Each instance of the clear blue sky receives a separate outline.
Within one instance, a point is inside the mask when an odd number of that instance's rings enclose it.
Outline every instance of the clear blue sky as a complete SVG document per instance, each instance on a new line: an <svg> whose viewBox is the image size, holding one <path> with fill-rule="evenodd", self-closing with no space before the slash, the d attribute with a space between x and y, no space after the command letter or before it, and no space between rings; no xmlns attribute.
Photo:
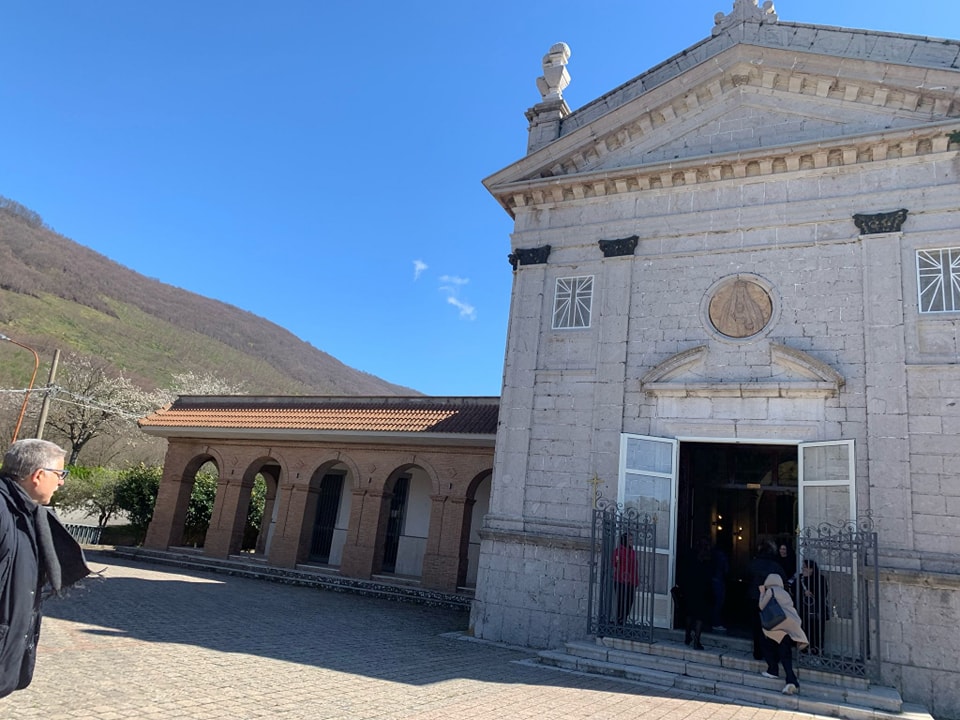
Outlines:
<svg viewBox="0 0 960 720"><path fill-rule="evenodd" d="M571 83L563 96L574 109L710 35L715 12L731 12L733 0L644 1L486 0L387 2L316 0L162 0L6 0L0 20L0 194L29 206L57 231L147 276L238 306L272 321L351 366L426 393L441 395L499 395L511 284L508 255L511 220L480 184L483 178L523 157L526 140L525 110L540 100L535 83L544 53L558 40L571 46ZM960 38L960 1L781 0L775 4L781 20Z"/></svg>

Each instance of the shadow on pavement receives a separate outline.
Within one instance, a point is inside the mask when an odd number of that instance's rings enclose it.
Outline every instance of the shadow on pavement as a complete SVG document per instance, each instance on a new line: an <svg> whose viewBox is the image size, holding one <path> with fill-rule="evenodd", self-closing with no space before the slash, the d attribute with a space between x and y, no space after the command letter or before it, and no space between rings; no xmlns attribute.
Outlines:
<svg viewBox="0 0 960 720"><path fill-rule="evenodd" d="M455 639L450 633L467 630L468 613L384 600L199 571L176 570L88 552L91 567L105 570L102 577L88 580L61 599L49 599L43 608L47 617L82 624L73 630L95 645L135 641L184 645L185 663L191 647L256 656L417 686L457 679L598 690L654 697L692 697L674 690L661 690L607 678L561 672L525 663L536 656L535 651ZM40 649L42 655L48 638L41 638Z"/></svg>

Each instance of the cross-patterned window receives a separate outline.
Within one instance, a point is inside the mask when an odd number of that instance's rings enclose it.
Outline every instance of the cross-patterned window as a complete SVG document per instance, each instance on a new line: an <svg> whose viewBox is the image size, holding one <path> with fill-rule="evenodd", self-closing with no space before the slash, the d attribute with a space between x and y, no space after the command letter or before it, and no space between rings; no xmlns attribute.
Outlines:
<svg viewBox="0 0 960 720"><path fill-rule="evenodd" d="M589 275L582 277L558 278L556 282L556 289L553 318L553 329L590 328L594 277Z"/></svg>
<svg viewBox="0 0 960 720"><path fill-rule="evenodd" d="M919 309L921 313L932 313L960 311L960 247L917 250L918 291L919 295Z"/></svg>

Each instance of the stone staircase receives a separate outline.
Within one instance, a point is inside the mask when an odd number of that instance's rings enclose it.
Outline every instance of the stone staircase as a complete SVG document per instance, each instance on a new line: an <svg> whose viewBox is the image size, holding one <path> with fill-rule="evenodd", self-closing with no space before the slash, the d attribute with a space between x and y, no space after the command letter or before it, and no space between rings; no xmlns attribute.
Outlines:
<svg viewBox="0 0 960 720"><path fill-rule="evenodd" d="M224 559L210 558L199 552L184 548L163 551L134 547L114 547L100 546L97 551L118 557L191 570L197 570L282 583L321 588L327 590L464 611L469 610L473 597L466 593L451 593L421 588L402 579L396 579L379 576L369 580L345 578L328 568L309 565L299 565L295 568L284 568L268 565L265 561L251 556L239 555Z"/></svg>
<svg viewBox="0 0 960 720"><path fill-rule="evenodd" d="M933 720L924 707L904 703L897 689L874 685L867 680L799 667L800 693L796 695L783 695L784 678L774 679L764 678L760 674L766 667L764 663L753 659L751 642L723 636L703 636L704 650L695 650L683 644L682 633L663 631L653 643L607 638L566 643L564 649L539 652L539 664L569 670L621 678L628 681L708 695L742 704L756 705L851 720Z"/></svg>

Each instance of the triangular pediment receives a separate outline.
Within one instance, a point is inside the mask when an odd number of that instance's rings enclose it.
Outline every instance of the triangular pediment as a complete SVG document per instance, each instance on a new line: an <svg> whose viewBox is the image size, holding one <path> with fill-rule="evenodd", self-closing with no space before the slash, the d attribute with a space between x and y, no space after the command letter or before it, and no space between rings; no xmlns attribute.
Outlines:
<svg viewBox="0 0 960 720"><path fill-rule="evenodd" d="M659 67L564 118L561 136L485 180L485 185L508 207L538 202L538 196L514 197L517 188L542 186L545 201L645 187L642 179L631 188L631 176L646 171L679 173L688 184L696 167L702 178L713 180L725 177L719 165L731 158L760 162L782 159L779 171L803 168L815 163L837 165L837 158L802 160L803 151L842 154L844 163L886 158L887 152L897 155L947 150L949 134L960 125L960 70L949 66L933 67L873 59L870 51L840 60L833 54L736 42L696 64L689 61L681 68L665 72ZM577 178L589 184L584 189L567 192L558 188L555 181ZM874 150L879 145L890 146L905 138L905 148ZM618 177L610 172L630 171Z"/></svg>
<svg viewBox="0 0 960 720"><path fill-rule="evenodd" d="M743 74L737 75L734 68L731 82L722 93L699 101L696 107L670 112L671 122L666 123L663 109L655 109L648 118L630 121L613 135L627 140L614 150L603 153L582 149L572 154L571 158L583 158L579 165L566 165L559 174L554 162L550 175L584 173L754 151L776 150L787 145L831 141L846 142L847 138L892 130L922 127L936 121L929 112L901 108L893 109L871 102L850 102L840 98L820 97L789 88L752 86L748 82L749 68L744 68ZM635 132L630 129L644 125L648 132ZM816 79L806 76L804 83L817 83ZM871 98L875 95L875 88L868 91ZM859 86L857 92L866 92L865 87Z"/></svg>
<svg viewBox="0 0 960 720"><path fill-rule="evenodd" d="M803 351L780 344L771 342L769 346L769 374L746 380L742 378L733 379L713 376L706 368L710 367L708 346L699 346L680 352L657 365L641 377L641 389L648 394L660 396L757 398L762 397L832 397L837 395L845 383L843 376L833 368Z"/></svg>

